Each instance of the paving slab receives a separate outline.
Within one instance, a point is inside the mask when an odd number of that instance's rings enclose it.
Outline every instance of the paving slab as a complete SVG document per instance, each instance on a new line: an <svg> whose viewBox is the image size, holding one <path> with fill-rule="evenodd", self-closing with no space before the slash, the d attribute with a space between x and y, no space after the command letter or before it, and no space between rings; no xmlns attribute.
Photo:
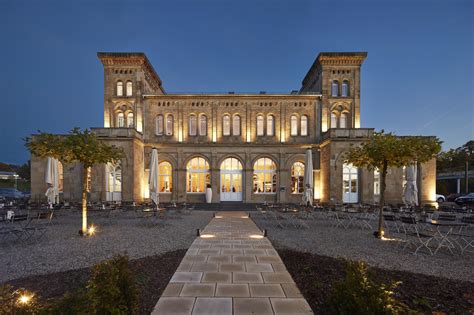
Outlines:
<svg viewBox="0 0 474 315"><path fill-rule="evenodd" d="M234 315L255 314L268 315L283 314L313 314L307 302L303 297L270 241L266 238L245 212L218 212L208 225L201 232L201 236L197 237L186 253L182 261L156 305L152 314L158 315L177 314Z"/></svg>

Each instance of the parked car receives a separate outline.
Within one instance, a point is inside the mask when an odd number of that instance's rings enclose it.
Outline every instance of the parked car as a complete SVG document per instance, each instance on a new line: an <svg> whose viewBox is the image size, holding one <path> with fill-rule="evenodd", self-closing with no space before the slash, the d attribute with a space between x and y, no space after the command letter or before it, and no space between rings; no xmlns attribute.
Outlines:
<svg viewBox="0 0 474 315"><path fill-rule="evenodd" d="M452 193L448 195L447 194L446 201L450 202L454 202L456 198L460 197L466 194L464 193Z"/></svg>
<svg viewBox="0 0 474 315"><path fill-rule="evenodd" d="M463 205L474 204L474 193L469 193L469 194L459 197L455 199L455 203L458 205Z"/></svg>
<svg viewBox="0 0 474 315"><path fill-rule="evenodd" d="M445 196L440 194L436 194L436 201L439 203L445 202L446 201L446 197Z"/></svg>
<svg viewBox="0 0 474 315"><path fill-rule="evenodd" d="M5 199L21 199L25 198L25 196L22 192L17 189L13 188L0 188L0 197L2 197Z"/></svg>

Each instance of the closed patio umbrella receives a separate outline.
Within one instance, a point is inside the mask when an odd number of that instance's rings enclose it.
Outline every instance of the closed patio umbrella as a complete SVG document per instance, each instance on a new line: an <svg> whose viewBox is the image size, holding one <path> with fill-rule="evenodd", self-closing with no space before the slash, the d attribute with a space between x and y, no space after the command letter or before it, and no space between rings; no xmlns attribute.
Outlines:
<svg viewBox="0 0 474 315"><path fill-rule="evenodd" d="M406 167L406 183L404 189L403 196L403 200L406 205L413 206L417 206L418 204L418 195L416 174L417 172L416 166L417 165L413 164Z"/></svg>
<svg viewBox="0 0 474 315"><path fill-rule="evenodd" d="M45 195L48 199L48 203L51 205L55 204L59 202L59 174L58 167L59 161L54 158L48 157L46 167L45 177L45 181L48 186Z"/></svg>
<svg viewBox="0 0 474 315"><path fill-rule="evenodd" d="M157 206L159 202L158 185L158 154L157 149L153 148L151 154L150 168L149 185L150 197Z"/></svg>
<svg viewBox="0 0 474 315"><path fill-rule="evenodd" d="M303 202L306 206L308 203L313 206L313 164L312 153L311 149L307 149L306 151L305 160L304 182L305 189L304 191L303 198Z"/></svg>

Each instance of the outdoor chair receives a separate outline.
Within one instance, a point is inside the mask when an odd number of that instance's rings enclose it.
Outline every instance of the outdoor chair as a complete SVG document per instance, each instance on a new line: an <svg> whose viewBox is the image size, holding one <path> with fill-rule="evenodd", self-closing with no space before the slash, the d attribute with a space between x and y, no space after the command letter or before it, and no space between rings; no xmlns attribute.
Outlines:
<svg viewBox="0 0 474 315"><path fill-rule="evenodd" d="M256 211L257 209L258 213L262 219L267 220L268 218L268 211L262 207L256 206Z"/></svg>
<svg viewBox="0 0 474 315"><path fill-rule="evenodd" d="M386 229L390 231L395 231L398 233L400 233L400 227L398 223L398 218L393 214L385 214L383 215L384 219L384 224Z"/></svg>
<svg viewBox="0 0 474 315"><path fill-rule="evenodd" d="M30 224L26 227L24 229L26 240L28 240L34 236L35 236L36 241L39 241L45 234L50 226L51 226L54 215L54 210L44 212L40 212L35 216L31 219Z"/></svg>
<svg viewBox="0 0 474 315"><path fill-rule="evenodd" d="M467 249L474 248L474 216L466 216L461 219L461 223L466 223L467 225L463 230L461 228L459 232L451 233L452 238L460 248L461 252L461 256L465 251L473 252Z"/></svg>
<svg viewBox="0 0 474 315"><path fill-rule="evenodd" d="M433 252L429 246L430 243L434 237L434 234L424 232L422 233L418 225L415 217L411 216L403 216L400 218L401 224L401 230L405 238L401 241L405 243L404 244L403 249L405 249L412 244L415 248L413 254L417 254L419 250L425 248L429 251L430 255L433 255Z"/></svg>

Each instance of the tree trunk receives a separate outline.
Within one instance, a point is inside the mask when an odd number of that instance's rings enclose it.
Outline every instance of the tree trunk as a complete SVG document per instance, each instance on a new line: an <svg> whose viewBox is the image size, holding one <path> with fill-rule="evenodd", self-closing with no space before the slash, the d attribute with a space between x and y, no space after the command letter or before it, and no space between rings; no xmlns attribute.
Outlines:
<svg viewBox="0 0 474 315"><path fill-rule="evenodd" d="M381 172L380 194L379 207L380 207L379 212L379 216L378 233L377 237L380 239L382 238L384 233L383 228L383 210L385 202L386 177L387 171L387 161L384 161Z"/></svg>
<svg viewBox="0 0 474 315"><path fill-rule="evenodd" d="M82 233L84 236L87 235L87 229L88 231L87 224L87 182L88 168L84 167L83 166L83 170L82 193Z"/></svg>

